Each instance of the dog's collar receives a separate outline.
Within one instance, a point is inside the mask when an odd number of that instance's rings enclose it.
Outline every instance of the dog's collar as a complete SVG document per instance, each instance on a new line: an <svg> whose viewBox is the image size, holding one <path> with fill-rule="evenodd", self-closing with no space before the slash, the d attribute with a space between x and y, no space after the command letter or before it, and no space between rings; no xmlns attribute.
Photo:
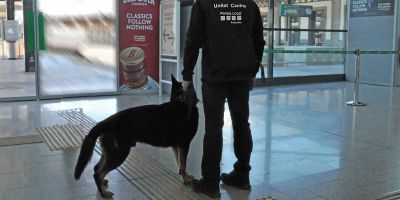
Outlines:
<svg viewBox="0 0 400 200"><path fill-rule="evenodd" d="M186 93L189 91L183 91L185 90L181 89L179 90L175 93L176 96L174 97L175 101L187 104L191 106L194 105L196 105L199 101L196 97L196 99L191 101L186 98L188 97Z"/></svg>
<svg viewBox="0 0 400 200"><path fill-rule="evenodd" d="M176 92L176 96L174 97L175 101L185 103L185 92L181 89L182 90L179 90Z"/></svg>

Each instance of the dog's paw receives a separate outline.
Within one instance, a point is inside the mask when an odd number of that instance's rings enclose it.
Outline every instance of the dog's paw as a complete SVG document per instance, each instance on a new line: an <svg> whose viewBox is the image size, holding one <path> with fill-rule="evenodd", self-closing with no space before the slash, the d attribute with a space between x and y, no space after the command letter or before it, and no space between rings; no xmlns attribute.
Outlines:
<svg viewBox="0 0 400 200"><path fill-rule="evenodd" d="M189 175L185 173L186 174L181 175L182 180L185 185L189 185L192 184L193 180L194 180L194 176Z"/></svg>
<svg viewBox="0 0 400 200"><path fill-rule="evenodd" d="M113 197L113 193L109 191L105 191L100 195L104 198L112 198Z"/></svg>

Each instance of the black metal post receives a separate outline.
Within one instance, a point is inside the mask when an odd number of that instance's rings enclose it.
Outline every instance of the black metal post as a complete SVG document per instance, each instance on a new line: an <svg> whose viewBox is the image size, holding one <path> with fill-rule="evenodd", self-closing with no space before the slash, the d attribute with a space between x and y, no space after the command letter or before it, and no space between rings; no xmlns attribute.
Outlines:
<svg viewBox="0 0 400 200"><path fill-rule="evenodd" d="M312 11L312 13L310 17L309 18L309 29L315 29L316 27L316 11ZM308 32L308 45L311 46L315 45L315 36L316 32L312 31L310 32Z"/></svg>
<svg viewBox="0 0 400 200"><path fill-rule="evenodd" d="M268 28L270 28L270 30L268 32L268 49L269 49L273 50L274 44L274 29L273 31L274 25L274 1L276 0L269 0L269 4L268 19ZM273 54L271 51L268 55L268 59L267 78L273 78Z"/></svg>
<svg viewBox="0 0 400 200"><path fill-rule="evenodd" d="M7 11L7 20L15 20L15 9L14 0L8 0L6 1Z"/></svg>
<svg viewBox="0 0 400 200"><path fill-rule="evenodd" d="M34 46L35 41L32 41L28 39L29 35L27 34L34 34L34 32L29 31L29 27L28 23L29 23L28 13L33 13L34 11L33 5L33 1L23 1L23 10L24 30L24 34L25 62L25 72L34 72L36 71L35 62L35 54L34 50L28 48L29 44L30 46L32 42Z"/></svg>

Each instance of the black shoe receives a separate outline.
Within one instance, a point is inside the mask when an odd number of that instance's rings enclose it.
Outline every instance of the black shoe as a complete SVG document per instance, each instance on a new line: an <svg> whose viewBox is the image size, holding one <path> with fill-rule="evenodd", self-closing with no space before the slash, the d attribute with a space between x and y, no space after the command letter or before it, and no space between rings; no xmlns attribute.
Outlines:
<svg viewBox="0 0 400 200"><path fill-rule="evenodd" d="M241 174L234 170L228 174L226 173L222 173L221 176L221 181L226 185L232 186L243 190L250 190L251 188L251 187L248 174Z"/></svg>
<svg viewBox="0 0 400 200"><path fill-rule="evenodd" d="M204 182L204 179L199 179L201 180L194 179L192 183L192 187L193 191L197 193L201 193L206 195L212 198L220 198L221 196L220 192L219 185L215 187L209 185Z"/></svg>

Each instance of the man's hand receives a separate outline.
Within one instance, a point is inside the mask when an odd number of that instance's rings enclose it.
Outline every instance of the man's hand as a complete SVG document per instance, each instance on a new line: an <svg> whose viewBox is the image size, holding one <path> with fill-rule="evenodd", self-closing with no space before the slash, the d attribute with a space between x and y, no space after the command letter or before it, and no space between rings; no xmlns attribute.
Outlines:
<svg viewBox="0 0 400 200"><path fill-rule="evenodd" d="M184 91L187 91L189 87L192 87L193 83L192 81L183 81L182 83L182 87Z"/></svg>

